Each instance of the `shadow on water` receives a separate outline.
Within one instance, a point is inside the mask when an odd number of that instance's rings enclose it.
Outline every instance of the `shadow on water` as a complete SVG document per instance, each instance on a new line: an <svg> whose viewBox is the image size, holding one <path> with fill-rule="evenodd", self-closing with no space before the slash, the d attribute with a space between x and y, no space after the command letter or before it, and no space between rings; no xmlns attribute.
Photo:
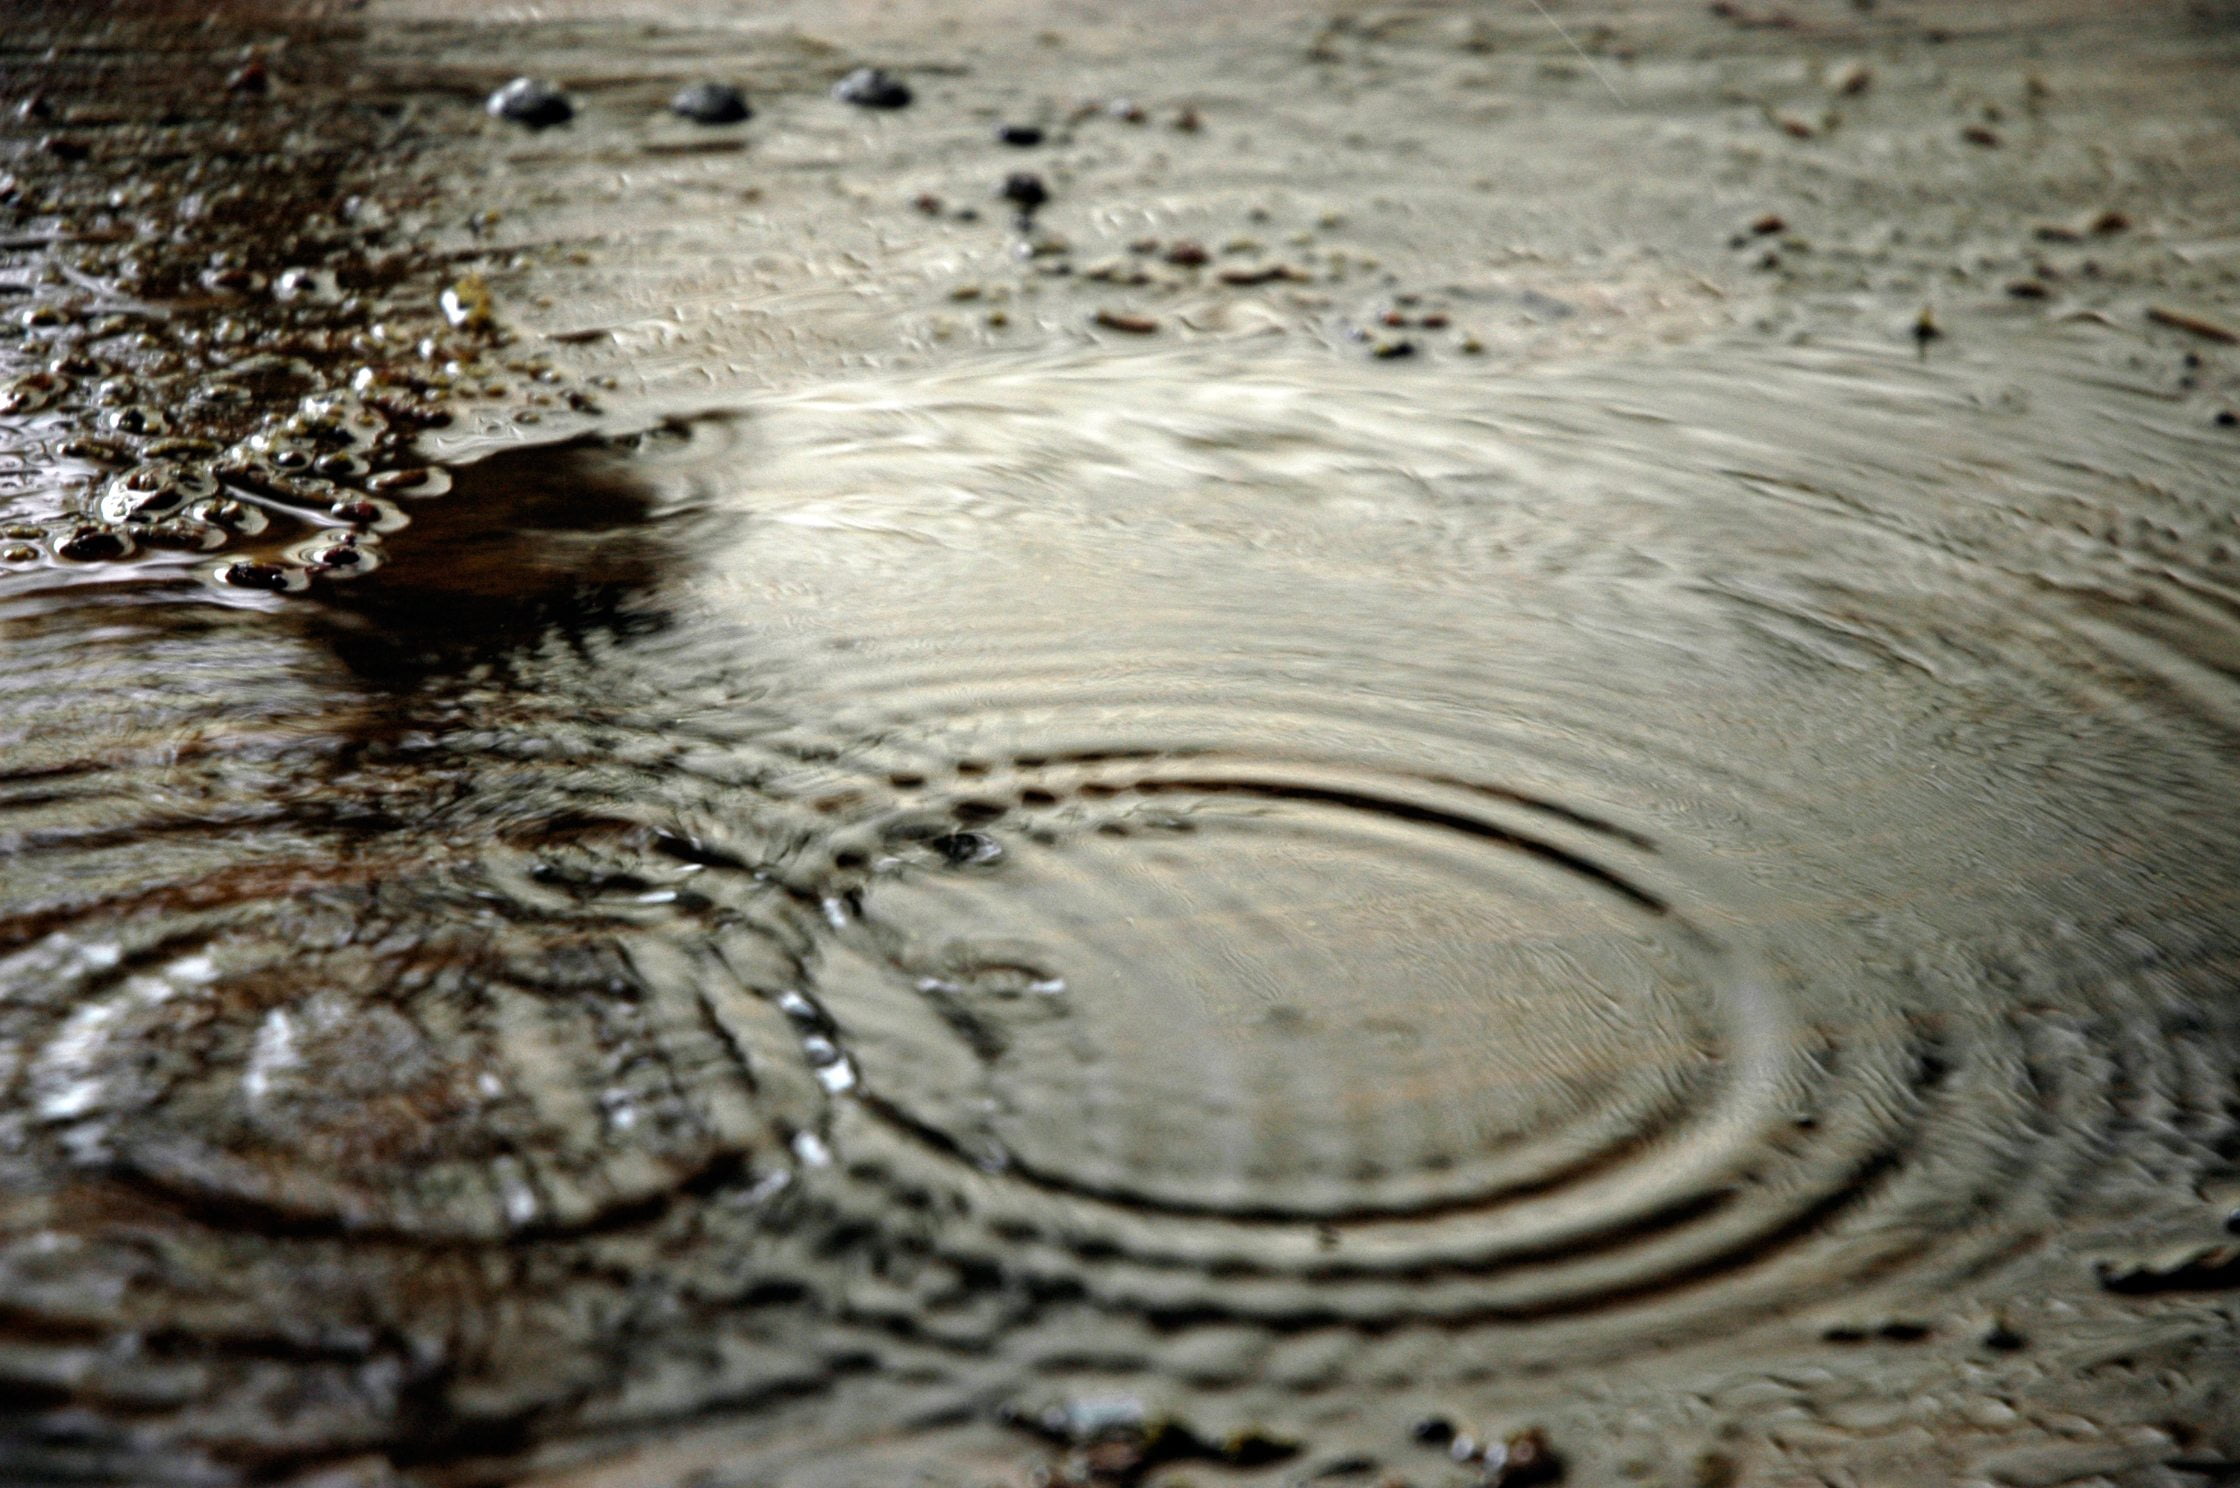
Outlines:
<svg viewBox="0 0 2240 1488"><path fill-rule="evenodd" d="M364 684L387 693L405 693L474 668L498 664L511 652L554 638L578 640L595 633L643 634L665 623L653 586L679 577L689 562L677 523L656 520L661 495L630 467L625 448L604 439L585 437L552 447L509 450L458 470L450 495L418 504L388 563L362 580L330 588L305 621Z"/></svg>

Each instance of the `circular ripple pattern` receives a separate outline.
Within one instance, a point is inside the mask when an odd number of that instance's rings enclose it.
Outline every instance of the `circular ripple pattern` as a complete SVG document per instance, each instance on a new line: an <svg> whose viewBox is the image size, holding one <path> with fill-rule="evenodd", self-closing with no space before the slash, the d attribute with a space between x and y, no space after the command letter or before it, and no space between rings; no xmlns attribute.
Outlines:
<svg viewBox="0 0 2240 1488"><path fill-rule="evenodd" d="M462 473L456 513L519 512L518 487L626 513L635 485L691 490L690 562L606 531L491 538L500 559L452 578L400 558L325 624L200 611L12 620L1 868L1 1379L51 1380L124 1335L196 1339L193 1379L117 1367L142 1432L252 1464L411 1439L430 1458L814 1397L851 1425L973 1414L992 1400L1186 1392L1208 1433L1324 1408L1348 1430L1448 1391L1553 1412L1591 1380L1674 1399L1736 1356L1812 1359L1860 1340L1966 1346L1992 1318L2097 1317L2175 1275L2152 1256L2217 1234L2234 1099L2232 690L2214 667L2230 519L2174 455L2148 495L2149 548L2077 540L2116 478L2077 445L1961 470L1928 432L1968 424L1976 374L1853 352L1748 353L1749 413L1731 401L1739 353L1563 377L1430 385L1272 362L1187 377L1163 359L978 368L797 398L606 453L514 457ZM2098 416L2073 382L2041 369L2029 392L2076 431ZM535 603L507 607L515 550L537 553Z"/></svg>

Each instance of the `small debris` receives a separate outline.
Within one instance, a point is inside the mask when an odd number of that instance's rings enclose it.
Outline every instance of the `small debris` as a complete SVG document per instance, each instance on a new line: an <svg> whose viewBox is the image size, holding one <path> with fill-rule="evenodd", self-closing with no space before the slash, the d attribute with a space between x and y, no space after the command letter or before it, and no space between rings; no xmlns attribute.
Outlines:
<svg viewBox="0 0 2240 1488"><path fill-rule="evenodd" d="M1997 132L1987 126L1978 124L1964 127L1960 132L1960 138L1967 143L1983 148L1997 148L2001 143L2001 138Z"/></svg>
<svg viewBox="0 0 2240 1488"><path fill-rule="evenodd" d="M486 111L493 117L522 125L533 130L540 130L566 123L574 116L574 107L565 94L553 83L523 76L516 78L491 94L486 102Z"/></svg>
<svg viewBox="0 0 2240 1488"><path fill-rule="evenodd" d="M1925 357L1930 343L1942 337L1944 333L1936 320L1932 309L1925 306L1918 314L1912 327L1911 333L1921 354Z"/></svg>
<svg viewBox="0 0 2240 1488"><path fill-rule="evenodd" d="M1140 314L1100 308L1094 315L1094 323L1102 327L1131 334L1143 335L1155 333L1160 326L1156 318Z"/></svg>
<svg viewBox="0 0 2240 1488"><path fill-rule="evenodd" d="M2042 300L2048 297L2050 293L2049 287L2040 279L2032 278L2025 278L2012 281L2006 285L2006 293L2011 297L2019 299Z"/></svg>
<svg viewBox="0 0 2240 1488"><path fill-rule="evenodd" d="M1407 338L1378 338L1371 343L1370 352L1373 357L1384 360L1402 359L1414 356L1417 350L1415 343Z"/></svg>
<svg viewBox="0 0 2240 1488"><path fill-rule="evenodd" d="M1045 131L1038 126L1014 124L1000 125L994 136L999 143L1016 148L1030 148L1041 145L1045 138Z"/></svg>
<svg viewBox="0 0 2240 1488"><path fill-rule="evenodd" d="M2148 319L2152 322L2191 333L2222 344L2240 344L2240 332L2210 318L2188 311L2164 305L2150 305L2145 312Z"/></svg>
<svg viewBox="0 0 2240 1488"><path fill-rule="evenodd" d="M1418 1420L1410 1426L1410 1438L1416 1442L1429 1447L1443 1448L1452 1442L1458 1433L1453 1421L1443 1416L1430 1416Z"/></svg>
<svg viewBox="0 0 2240 1488"><path fill-rule="evenodd" d="M1753 220L1749 229L1754 235L1765 236L1780 233L1786 230L1787 225L1784 218L1778 214L1769 212Z"/></svg>
<svg viewBox="0 0 2240 1488"><path fill-rule="evenodd" d="M1789 113L1778 113L1771 116L1774 124L1784 133L1794 138L1808 140L1816 137L1819 131L1813 123L1800 116Z"/></svg>
<svg viewBox="0 0 2240 1488"><path fill-rule="evenodd" d="M1147 121L1147 113L1141 106L1126 98L1120 98L1109 101L1104 110L1109 116L1128 124L1141 125Z"/></svg>
<svg viewBox="0 0 2240 1488"><path fill-rule="evenodd" d="M831 91L832 96L839 101L866 108L888 110L900 109L909 105L915 96L909 86L898 78L879 68L866 66L854 69L835 83Z"/></svg>
<svg viewBox="0 0 2240 1488"><path fill-rule="evenodd" d="M1873 71L1866 62L1854 60L1841 66L1829 75L1828 84L1830 90L1840 96L1857 96L1866 92L1873 82Z"/></svg>
<svg viewBox="0 0 2240 1488"><path fill-rule="evenodd" d="M912 204L915 210L929 216L938 216L944 211L944 203L941 197L931 192L922 192L913 198Z"/></svg>
<svg viewBox="0 0 2240 1488"><path fill-rule="evenodd" d="M1030 172L1015 172L1006 177L1000 188L999 195L1017 206L1023 214L1032 214L1050 200L1048 188L1040 176Z"/></svg>
<svg viewBox="0 0 2240 1488"><path fill-rule="evenodd" d="M733 85L715 81L704 81L688 85L672 98L669 107L676 115L700 124L713 126L742 122L752 118L752 110L742 90Z"/></svg>
<svg viewBox="0 0 2240 1488"><path fill-rule="evenodd" d="M472 331L487 331L493 323L493 301L486 283L479 274L469 273L444 289L440 297L440 307L446 321L456 329Z"/></svg>
<svg viewBox="0 0 2240 1488"><path fill-rule="evenodd" d="M2225 408L2218 411L2214 416L2213 421L2219 428L2232 428L2240 425L2240 412L2230 408Z"/></svg>
<svg viewBox="0 0 2240 1488"><path fill-rule="evenodd" d="M2096 235L2112 235L2127 230L2131 224L2127 215L2119 210L2109 209L2099 214L2090 225L2090 231Z"/></svg>
<svg viewBox="0 0 2240 1488"><path fill-rule="evenodd" d="M1254 286L1277 282L1306 282L1312 277L1304 271L1287 264L1278 263L1269 265L1237 266L1221 269L1216 276L1221 283L1238 286Z"/></svg>
<svg viewBox="0 0 2240 1488"><path fill-rule="evenodd" d="M1180 132L1197 133L1202 127L1202 120L1197 110L1193 107L1186 106L1179 110L1173 121L1173 127Z"/></svg>
<svg viewBox="0 0 2240 1488"><path fill-rule="evenodd" d="M1162 256L1167 263L1184 267L1199 267L1209 262L1211 255L1203 245L1192 240L1182 239L1171 243Z"/></svg>
<svg viewBox="0 0 2240 1488"><path fill-rule="evenodd" d="M226 86L228 91L241 96L260 97L267 95L270 88L270 77L266 63L260 59L252 58L234 71L227 77Z"/></svg>

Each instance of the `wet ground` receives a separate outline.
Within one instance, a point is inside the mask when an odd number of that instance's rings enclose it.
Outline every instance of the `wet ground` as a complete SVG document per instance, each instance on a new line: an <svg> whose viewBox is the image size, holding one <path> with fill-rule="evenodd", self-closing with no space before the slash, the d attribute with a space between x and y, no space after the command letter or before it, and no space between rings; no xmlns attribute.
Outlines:
<svg viewBox="0 0 2240 1488"><path fill-rule="evenodd" d="M751 1484L2200 1484L2240 1476L2240 499L2240 12L2225 4L1454 4L550 7L519 15L387 2L315 12L21 9L6 33L0 383L0 1482L388 1487L742 1488ZM706 125L667 107L693 81L737 84L753 117ZM859 65L887 68L910 101L873 108L830 91ZM569 108L524 92L507 120L482 100L520 73L554 81Z"/></svg>

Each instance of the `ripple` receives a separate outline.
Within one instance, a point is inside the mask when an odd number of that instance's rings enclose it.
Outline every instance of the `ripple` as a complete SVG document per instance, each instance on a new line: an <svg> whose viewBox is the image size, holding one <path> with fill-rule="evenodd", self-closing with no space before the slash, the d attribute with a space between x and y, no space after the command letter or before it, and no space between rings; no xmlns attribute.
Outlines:
<svg viewBox="0 0 2240 1488"><path fill-rule="evenodd" d="M2146 1305L2141 1245L2194 1240L2228 1145L2234 1084L2231 685L2215 665L2224 525L2180 457L2122 497L2152 549L2084 540L2078 514L2110 497L2091 387L2024 360L2045 441L1992 467L1947 448L1982 391L1965 363L1924 367L1857 350L1700 352L1647 367L1430 384L1279 359L1001 362L824 391L608 447L519 452L463 469L434 541L287 618L148 606L12 616L0 925L0 1165L35 1202L0 1254L0 1370L29 1379L90 1339L186 1328L218 1361L148 1428L263 1460L296 1442L587 1438L821 1395L875 1423L976 1411L1044 1389L1188 1392L1250 1422L1337 1398L1399 1408L1420 1391L1686 1390L1745 1351L1965 1347L1981 1316ZM348 1424L297 1431L256 1380L275 1336L350 1375Z"/></svg>

